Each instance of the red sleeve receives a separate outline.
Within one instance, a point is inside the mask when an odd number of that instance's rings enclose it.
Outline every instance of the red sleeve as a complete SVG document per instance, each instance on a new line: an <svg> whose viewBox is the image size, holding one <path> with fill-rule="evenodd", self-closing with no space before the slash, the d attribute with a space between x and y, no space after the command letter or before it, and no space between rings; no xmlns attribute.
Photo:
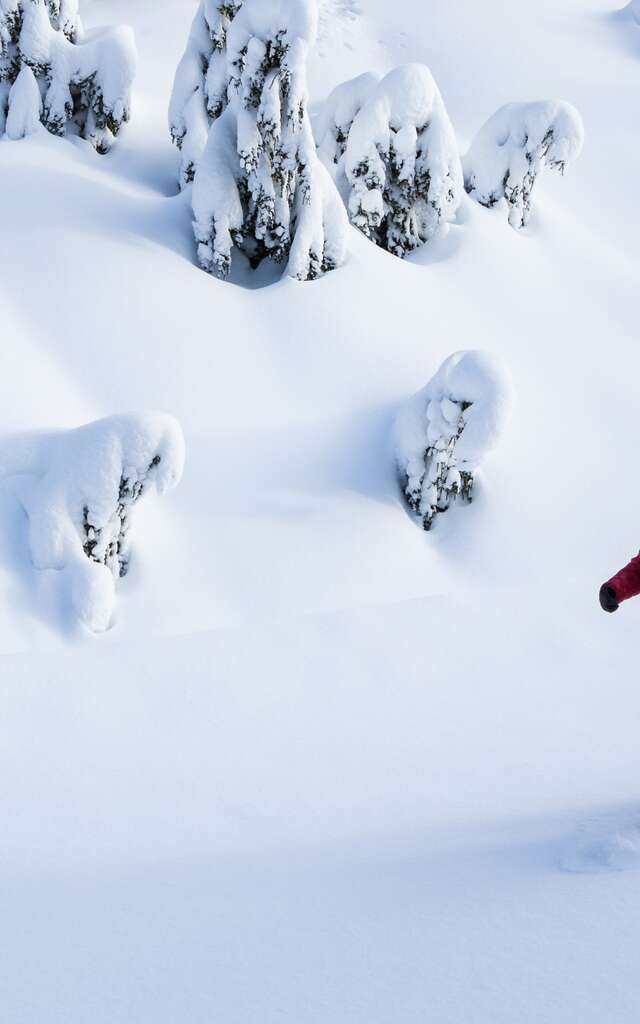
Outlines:
<svg viewBox="0 0 640 1024"><path fill-rule="evenodd" d="M614 590L617 600L620 603L640 594L640 554L634 558L610 580L605 584Z"/></svg>

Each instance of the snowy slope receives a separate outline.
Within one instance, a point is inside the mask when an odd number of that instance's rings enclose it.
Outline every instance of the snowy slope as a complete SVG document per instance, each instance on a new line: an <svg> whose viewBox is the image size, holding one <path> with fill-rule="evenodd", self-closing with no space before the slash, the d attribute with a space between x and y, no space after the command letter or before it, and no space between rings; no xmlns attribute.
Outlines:
<svg viewBox="0 0 640 1024"><path fill-rule="evenodd" d="M194 5L186 0L85 0L85 24L125 21L134 26L141 55L132 123L108 157L44 134L26 143L0 142L2 361L1 431L71 426L118 411L162 409L179 417L187 439L188 468L176 494L139 510L130 575L120 588L117 624L99 641L74 627L64 580L29 567L24 517L9 486L0 489L0 670L3 723L0 757L3 832L0 1001L11 1024L188 1021L478 1024L637 1021L640 1010L635 951L640 935L637 874L605 869L640 864L636 655L640 605L605 620L596 604L597 585L637 549L637 208L640 148L634 134L640 78L640 29L609 0L511 6L509 19L500 3L325 0L310 82L316 103L342 78L415 59L431 65L463 147L501 103L558 96L576 105L586 122L586 150L564 179L542 177L527 233L512 232L503 213L465 203L449 235L402 263L353 234L349 265L311 285L287 281L259 289L220 283L195 268L187 196L175 196L176 155L166 136L166 101ZM449 512L427 538L400 505L388 444L395 410L456 348L484 347L506 360L517 390L517 410L498 452L488 460L475 506Z"/></svg>

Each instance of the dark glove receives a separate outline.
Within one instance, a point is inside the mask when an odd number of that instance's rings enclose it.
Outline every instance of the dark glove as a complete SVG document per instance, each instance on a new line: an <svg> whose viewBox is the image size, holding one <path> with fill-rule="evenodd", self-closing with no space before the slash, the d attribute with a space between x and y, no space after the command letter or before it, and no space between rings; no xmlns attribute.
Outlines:
<svg viewBox="0 0 640 1024"><path fill-rule="evenodd" d="M600 604L603 610L610 613L615 612L619 607L615 591L612 587L605 584L600 589L599 596Z"/></svg>

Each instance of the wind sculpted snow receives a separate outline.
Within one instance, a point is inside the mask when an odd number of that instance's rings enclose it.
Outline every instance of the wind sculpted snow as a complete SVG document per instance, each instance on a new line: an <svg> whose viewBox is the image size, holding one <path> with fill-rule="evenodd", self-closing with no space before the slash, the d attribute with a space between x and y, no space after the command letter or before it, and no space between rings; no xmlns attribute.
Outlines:
<svg viewBox="0 0 640 1024"><path fill-rule="evenodd" d="M515 1024L636 1024L639 1011L636 952L640 936L636 862L640 755L636 672L640 605L606 618L597 605L597 587L638 549L637 418L637 192L640 152L633 135L640 59L624 49L596 2L516 4L505 19L503 5L368 2L355 16L326 17L308 67L312 110L341 82L416 61L431 67L463 153L486 116L507 102L539 96L564 96L585 119L586 147L567 180L541 175L527 232L510 231L504 212L464 199L448 231L401 262L351 230L347 265L308 286L289 280L251 290L242 266L226 285L195 267L189 196L176 194L180 155L167 134L166 108L196 3L151 0L90 0L81 6L87 31L105 23L132 23L140 56L130 120L105 158L84 143L47 136L0 142L2 353L0 433L70 429L124 410L165 409L182 423L190 452L181 486L160 502L140 503L130 572L118 587L118 622L97 641L77 628L59 573L30 567L27 518L10 489L0 487L0 692L3 710L0 803L3 823L2 1005L7 1019L25 1024L173 1023L304 1024ZM485 349L510 368L518 401L499 447L488 456L473 506L450 509L427 537L404 511L391 442L395 414L455 350ZM625 40L637 29L626 13Z"/></svg>

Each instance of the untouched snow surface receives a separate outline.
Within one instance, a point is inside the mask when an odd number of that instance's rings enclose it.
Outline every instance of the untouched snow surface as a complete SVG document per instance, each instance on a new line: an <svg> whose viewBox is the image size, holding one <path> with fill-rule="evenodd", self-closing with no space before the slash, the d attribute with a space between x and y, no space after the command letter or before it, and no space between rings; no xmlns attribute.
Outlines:
<svg viewBox="0 0 640 1024"><path fill-rule="evenodd" d="M1 813L0 1006L10 1024L276 1024L638 1024L639 873L640 771L639 602L605 618L597 605L597 587L640 546L638 459L637 221L640 146L632 132L640 83L640 37L632 18L607 0L512 5L508 19L499 0L423 4L415 0L324 0L309 82L315 104L346 78L418 60L432 69L464 153L477 129L502 105L548 95L573 103L585 121L586 147L565 181L542 175L527 231L512 232L501 209L484 210L466 198L448 234L401 262L352 231L349 263L313 285L248 277L240 268L225 285L195 267L188 194L174 195L179 156L168 138L166 106L195 5L178 0L84 0L84 24L131 23L140 53L131 121L108 156L40 132L24 141L0 140L2 356L0 422L5 438L21 430L64 430L120 411L162 409L180 419L188 456L180 489L138 509L131 571L120 587L116 626L97 641L76 625L62 574L31 569L25 515L9 486L0 487ZM458 349L487 349L510 368L518 403L499 448L485 461L472 508L452 508L426 537L403 508L393 465L392 426L399 407Z"/></svg>

